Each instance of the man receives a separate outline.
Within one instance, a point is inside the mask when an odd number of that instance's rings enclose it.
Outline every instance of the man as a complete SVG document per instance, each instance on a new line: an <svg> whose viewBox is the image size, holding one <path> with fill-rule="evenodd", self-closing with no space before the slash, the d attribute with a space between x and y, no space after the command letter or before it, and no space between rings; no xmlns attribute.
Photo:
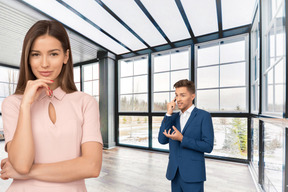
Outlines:
<svg viewBox="0 0 288 192"><path fill-rule="evenodd" d="M214 134L211 116L208 112L197 108L192 104L195 97L195 86L193 82L186 79L178 81L174 84L176 97L171 102L167 104L167 112L162 122L159 132L158 139L159 143L164 144L169 143L169 161L166 176L168 180L171 180L171 186L172 192L204 192L204 182L206 179L205 165L204 152L209 153L212 151L214 142ZM177 102L180 112L172 114Z"/></svg>

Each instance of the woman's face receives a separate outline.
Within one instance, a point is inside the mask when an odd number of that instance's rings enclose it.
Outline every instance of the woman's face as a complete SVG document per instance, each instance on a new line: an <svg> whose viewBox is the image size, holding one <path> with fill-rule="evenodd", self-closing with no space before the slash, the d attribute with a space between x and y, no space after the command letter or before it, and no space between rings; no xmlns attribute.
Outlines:
<svg viewBox="0 0 288 192"><path fill-rule="evenodd" d="M37 78L38 79L42 79L53 80L54 82L53 86L55 89L58 85L58 77L62 69L63 64L66 64L69 58L69 51L68 49L65 53L62 47L61 43L59 40L52 36L46 35L45 35L37 37L32 45L29 56L29 62L33 73Z"/></svg>

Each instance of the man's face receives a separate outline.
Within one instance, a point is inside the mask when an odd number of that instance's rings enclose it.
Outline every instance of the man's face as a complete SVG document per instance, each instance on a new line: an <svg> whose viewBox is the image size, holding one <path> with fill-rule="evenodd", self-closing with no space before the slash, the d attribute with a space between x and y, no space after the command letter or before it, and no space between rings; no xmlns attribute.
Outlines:
<svg viewBox="0 0 288 192"><path fill-rule="evenodd" d="M188 108L192 106L193 103L192 103L195 97L195 94L192 94L192 93L188 91L187 87L178 87L180 88L176 88L175 93L177 104L179 109L183 112L185 112Z"/></svg>

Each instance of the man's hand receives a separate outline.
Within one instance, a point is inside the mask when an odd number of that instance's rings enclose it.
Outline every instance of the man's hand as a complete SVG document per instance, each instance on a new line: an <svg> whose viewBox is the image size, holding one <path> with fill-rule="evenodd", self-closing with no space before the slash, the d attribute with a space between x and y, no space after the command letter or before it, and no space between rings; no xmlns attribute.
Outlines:
<svg viewBox="0 0 288 192"><path fill-rule="evenodd" d="M174 126L172 126L172 127L174 131L171 133L171 129L168 130L168 133L165 129L163 133L166 137L167 137L173 140L177 140L181 142L182 142L183 137L182 133L178 131L178 129Z"/></svg>
<svg viewBox="0 0 288 192"><path fill-rule="evenodd" d="M167 103L167 114L172 115L174 108L175 110L176 104L176 97L169 103Z"/></svg>

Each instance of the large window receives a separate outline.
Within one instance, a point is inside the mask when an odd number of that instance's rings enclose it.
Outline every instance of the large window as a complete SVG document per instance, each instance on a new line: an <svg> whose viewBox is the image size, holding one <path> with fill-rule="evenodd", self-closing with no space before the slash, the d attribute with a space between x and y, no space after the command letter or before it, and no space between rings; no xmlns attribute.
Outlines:
<svg viewBox="0 0 288 192"><path fill-rule="evenodd" d="M137 146L145 147L149 147L148 130L148 116L140 116L134 113L140 113L138 112L147 113L148 111L148 56L142 56L118 61L119 87L119 95L118 99L119 103L119 112L127 112L131 114L119 115L119 136L118 140L120 144L132 145Z"/></svg>
<svg viewBox="0 0 288 192"><path fill-rule="evenodd" d="M119 106L119 114L118 119L119 125L118 140L119 144L138 146L147 148L168 149L168 145L162 145L158 143L158 134L161 123L166 110L166 104L175 97L174 89L173 87L174 83L181 79L190 79L190 47L184 47L167 51L155 53L151 55L151 75L149 75L148 56L142 56L120 60L118 62L118 90L119 94L118 98ZM149 79L151 79L151 86L148 85ZM151 102L151 108L147 105ZM152 98L150 102L148 98ZM151 97L148 94L151 93Z"/></svg>
<svg viewBox="0 0 288 192"><path fill-rule="evenodd" d="M265 16L263 27L264 31L263 54L264 67L263 74L263 107L264 113L272 113L276 115L283 116L284 108L285 90L285 64L286 66L285 57L285 26L284 1L279 0L275 1L270 0L265 2L264 6L268 12Z"/></svg>
<svg viewBox="0 0 288 192"><path fill-rule="evenodd" d="M185 79L190 79L190 48L186 48L178 49L173 50L164 52L156 53L152 55L152 73L153 81L152 85L153 93L152 97L153 99L152 106L152 110L156 112L157 111L167 111L166 104L169 102L175 97L175 91L173 86L178 80Z"/></svg>
<svg viewBox="0 0 288 192"><path fill-rule="evenodd" d="M126 60L120 60L118 65L119 67L119 78L120 76L119 83L119 111L123 112L125 111L144 112L148 112L148 56L144 56L140 57Z"/></svg>
<svg viewBox="0 0 288 192"><path fill-rule="evenodd" d="M204 43L196 46L196 72L196 103L197 107L212 112L248 112L247 81L247 65L248 35L242 36L210 43Z"/></svg>

